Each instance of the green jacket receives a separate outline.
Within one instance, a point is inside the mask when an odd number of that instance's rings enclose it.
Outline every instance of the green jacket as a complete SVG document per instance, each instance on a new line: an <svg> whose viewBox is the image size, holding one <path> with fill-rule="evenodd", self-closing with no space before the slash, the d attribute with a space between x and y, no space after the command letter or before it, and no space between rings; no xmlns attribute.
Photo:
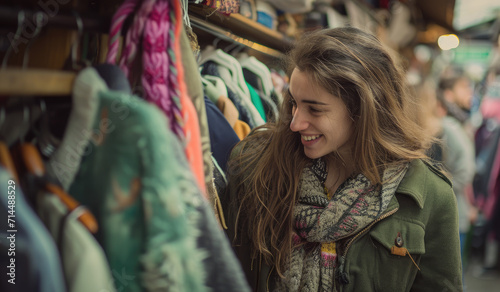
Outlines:
<svg viewBox="0 0 500 292"><path fill-rule="evenodd" d="M420 160L414 160L387 209L385 213L376 221L359 233L348 239L346 247L339 252L337 275L342 283L338 289L343 292L380 291L388 292L419 291L462 291L462 273L459 241L457 203L449 180L436 168ZM258 259L252 261L247 237L242 237L241 241L233 242L233 246L250 284L255 291L272 291L272 268ZM230 239L234 238L235 218L234 205L228 204L231 198L237 198L230 181L228 190L223 198L228 228L227 233ZM391 250L399 233L403 241L403 245L412 257L407 254L403 256L391 254Z"/></svg>

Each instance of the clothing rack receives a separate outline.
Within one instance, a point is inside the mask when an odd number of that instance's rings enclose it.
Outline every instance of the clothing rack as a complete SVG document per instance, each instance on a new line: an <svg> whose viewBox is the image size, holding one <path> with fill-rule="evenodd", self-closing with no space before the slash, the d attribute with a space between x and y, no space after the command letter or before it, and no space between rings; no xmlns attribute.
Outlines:
<svg viewBox="0 0 500 292"><path fill-rule="evenodd" d="M226 31L208 22L198 18L194 16L190 16L190 21L195 33L200 36L200 32L202 33L207 33L220 39L227 42L236 43L273 57L279 58L283 57L283 53L279 51L260 44L238 36L228 31Z"/></svg>
<svg viewBox="0 0 500 292"><path fill-rule="evenodd" d="M0 6L0 25L18 26L18 14L23 11L25 14L25 21L29 21L33 25L33 16L38 12L43 10L36 11L28 9L24 9L4 6ZM45 26L51 26L62 27L70 29L78 29L78 25L75 19L76 15L70 11L61 11L54 15L48 15L44 13L46 17L45 21L47 21ZM81 19L83 27L85 31L105 33L109 31L110 22L110 18L101 17L93 15L78 15Z"/></svg>
<svg viewBox="0 0 500 292"><path fill-rule="evenodd" d="M219 13L216 9L200 5L190 5L188 12L189 16L194 27L199 32L207 33L233 43L236 42L256 50L275 57L282 57L284 53L288 51L293 45L293 40L276 31L273 30L259 23L245 17L239 14L234 14L226 15Z"/></svg>

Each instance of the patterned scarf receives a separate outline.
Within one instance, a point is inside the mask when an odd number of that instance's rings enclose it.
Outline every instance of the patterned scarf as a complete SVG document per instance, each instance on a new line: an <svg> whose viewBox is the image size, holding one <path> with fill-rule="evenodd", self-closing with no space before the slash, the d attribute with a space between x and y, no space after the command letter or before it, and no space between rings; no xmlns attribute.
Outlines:
<svg viewBox="0 0 500 292"><path fill-rule="evenodd" d="M304 169L301 178L299 189L299 201L294 211L295 221L295 228L294 241L297 245L292 252L289 267L284 273L285 278L278 280L276 291L336 291L334 279L337 257L335 243L339 240L356 234L383 214L405 174L408 167L407 163L387 168L383 174L384 184L380 187L375 186L362 174L347 179L337 190L329 201L325 194L324 183L326 176L326 164L319 159L314 162L312 166Z"/></svg>

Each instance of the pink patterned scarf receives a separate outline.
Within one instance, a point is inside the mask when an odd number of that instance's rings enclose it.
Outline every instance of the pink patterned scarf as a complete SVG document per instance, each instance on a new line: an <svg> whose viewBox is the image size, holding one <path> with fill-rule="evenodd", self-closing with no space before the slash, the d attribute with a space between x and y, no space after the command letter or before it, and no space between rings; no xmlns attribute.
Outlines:
<svg viewBox="0 0 500 292"><path fill-rule="evenodd" d="M294 211L295 221L295 229L294 240L298 246L292 251L289 267L285 272L285 278L278 281L277 291L335 291L335 270L337 262L337 257L335 243L357 233L379 217L387 208L408 168L408 163L398 165L387 168L384 172L383 177L384 184L380 187L374 186L364 175L360 174L355 177L347 179L338 189L330 200L326 197L322 176L317 171L317 164L309 168L305 168L302 174L299 190L299 201Z"/></svg>

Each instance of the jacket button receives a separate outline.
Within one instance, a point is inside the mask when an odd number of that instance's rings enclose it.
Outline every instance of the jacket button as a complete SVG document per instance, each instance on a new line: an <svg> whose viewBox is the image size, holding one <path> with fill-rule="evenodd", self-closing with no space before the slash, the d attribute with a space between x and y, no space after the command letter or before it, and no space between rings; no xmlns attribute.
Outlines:
<svg viewBox="0 0 500 292"><path fill-rule="evenodd" d="M400 232L399 231L395 240L395 245L399 247L402 247L404 243L404 242L401 236Z"/></svg>

